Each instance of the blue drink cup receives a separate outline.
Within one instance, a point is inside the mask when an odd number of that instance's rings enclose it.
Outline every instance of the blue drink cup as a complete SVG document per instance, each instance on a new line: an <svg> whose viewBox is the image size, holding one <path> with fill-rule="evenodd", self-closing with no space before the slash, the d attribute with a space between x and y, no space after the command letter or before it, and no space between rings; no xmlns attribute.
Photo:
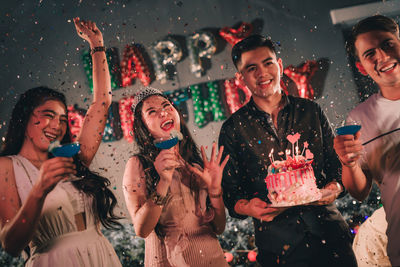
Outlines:
<svg viewBox="0 0 400 267"><path fill-rule="evenodd" d="M352 121L346 125L343 126L336 129L337 136L338 135L355 135L361 128L361 124L354 121ZM349 159L352 159L358 156L360 154L356 153L349 153L348 155Z"/></svg>
<svg viewBox="0 0 400 267"><path fill-rule="evenodd" d="M340 127L336 129L336 133L339 135L354 135L361 129L361 125L347 125Z"/></svg>
<svg viewBox="0 0 400 267"><path fill-rule="evenodd" d="M62 145L52 148L50 152L56 157L72 157L77 154L80 150L80 144L78 143L72 143L68 144Z"/></svg>
<svg viewBox="0 0 400 267"><path fill-rule="evenodd" d="M157 148L162 149L169 149L173 147L178 144L179 141L184 139L183 138L182 133L179 132L175 130L172 130L170 134L170 138L167 139L163 138L158 139L154 140L154 144Z"/></svg>
<svg viewBox="0 0 400 267"><path fill-rule="evenodd" d="M160 149L169 149L173 147L178 143L179 139L177 137L173 137L173 138L165 140L156 140L154 143L155 146Z"/></svg>
<svg viewBox="0 0 400 267"><path fill-rule="evenodd" d="M68 144L60 145L58 141L52 143L49 147L49 152L53 154L56 157L72 157L76 155L80 150L80 144L76 142ZM69 178L66 179L62 182L69 182L79 180L83 178L84 177L78 177L74 175L69 175Z"/></svg>

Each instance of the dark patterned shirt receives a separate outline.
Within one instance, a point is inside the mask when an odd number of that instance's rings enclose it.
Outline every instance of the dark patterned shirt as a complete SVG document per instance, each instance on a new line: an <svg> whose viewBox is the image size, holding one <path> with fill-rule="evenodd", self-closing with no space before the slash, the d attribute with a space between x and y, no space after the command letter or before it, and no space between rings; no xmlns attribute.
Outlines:
<svg viewBox="0 0 400 267"><path fill-rule="evenodd" d="M335 180L341 183L341 165L333 148L333 141L334 135L327 118L318 104L306 99L283 95L283 107L278 114L276 130L269 114L257 108L253 99L224 122L219 137L219 144L225 147L224 154L230 154L230 159L224 171L222 184L224 192L224 202L231 216L242 219L247 217L237 214L233 209L239 199L245 199L249 200L256 197L268 202L268 193L264 179L267 175L270 162L269 155L272 149L275 160L285 159L285 149L293 149L292 145L287 139L287 135L297 133L301 135L298 142L300 154L306 141L309 145L308 149L314 154L313 166L318 188L322 188L330 182ZM347 242L350 237L347 225L333 203L325 206L301 206L289 208L269 223L254 219L256 236L256 244L259 249L280 253L285 249L292 247L299 242L307 232L323 237L327 231L333 232L332 241L339 242L339 237Z"/></svg>

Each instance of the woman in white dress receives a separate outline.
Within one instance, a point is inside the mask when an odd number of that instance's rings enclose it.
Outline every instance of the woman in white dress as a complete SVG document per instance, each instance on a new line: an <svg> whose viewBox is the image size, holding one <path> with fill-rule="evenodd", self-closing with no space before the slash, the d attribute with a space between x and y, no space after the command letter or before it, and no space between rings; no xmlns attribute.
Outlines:
<svg viewBox="0 0 400 267"><path fill-rule="evenodd" d="M59 141L63 144L71 142L69 130L66 101L64 95L54 90L44 87L33 88L22 94L13 111L0 159L0 194L1 198L0 213L0 238L3 249L12 255L17 256L24 250L28 252L27 266L121 266L115 251L100 231L100 223L106 228L119 228L118 217L114 215L113 210L116 204L116 198L107 187L110 183L108 179L99 176L89 171L88 167L92 161L100 145L111 100L110 77L104 47L102 34L93 22L85 21L75 18L74 22L78 35L90 43L93 66L93 101L87 112L83 125L77 139L81 146L80 152L75 157L54 157L47 151L51 142ZM71 177L79 178L72 181Z"/></svg>

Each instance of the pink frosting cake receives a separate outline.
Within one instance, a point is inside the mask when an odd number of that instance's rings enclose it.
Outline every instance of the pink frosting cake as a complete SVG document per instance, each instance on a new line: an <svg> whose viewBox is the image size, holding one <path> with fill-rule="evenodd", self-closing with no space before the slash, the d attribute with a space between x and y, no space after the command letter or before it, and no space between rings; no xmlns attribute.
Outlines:
<svg viewBox="0 0 400 267"><path fill-rule="evenodd" d="M268 167L268 175L265 180L269 194L268 197L273 205L274 206L294 206L309 203L320 199L322 195L321 191L317 187L313 169L311 165L312 161L308 161L302 156L296 156L293 158L289 156L286 161L275 161Z"/></svg>

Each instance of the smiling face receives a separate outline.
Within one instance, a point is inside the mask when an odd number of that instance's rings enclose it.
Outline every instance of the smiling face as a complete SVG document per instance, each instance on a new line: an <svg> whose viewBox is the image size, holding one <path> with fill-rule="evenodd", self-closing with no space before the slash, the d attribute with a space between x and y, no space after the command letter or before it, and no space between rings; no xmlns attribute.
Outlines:
<svg viewBox="0 0 400 267"><path fill-rule="evenodd" d="M359 60L356 65L360 72L365 75L369 75L379 86L381 90L391 87L391 88L395 87L400 88L400 41L398 37L392 33L383 31L371 31L369 32L358 35L355 43L355 47Z"/></svg>
<svg viewBox="0 0 400 267"><path fill-rule="evenodd" d="M142 110L142 119L150 133L155 139L163 138L168 139L172 130L180 131L180 118L178 112L169 101L165 98L159 95L154 95L149 97L143 101Z"/></svg>
<svg viewBox="0 0 400 267"><path fill-rule="evenodd" d="M43 104L35 108L28 122L25 135L26 141L32 143L35 148L43 151L47 151L49 144L54 141L57 140L61 141L66 133L68 121L67 115L65 107L62 102L54 100L48 100Z"/></svg>
<svg viewBox="0 0 400 267"><path fill-rule="evenodd" d="M241 55L241 59L238 65L238 71L235 75L241 83L249 88L255 98L267 98L281 92L280 82L280 78L283 73L282 61L279 57L277 60L275 53L267 47L259 47L253 50L245 52Z"/></svg>

